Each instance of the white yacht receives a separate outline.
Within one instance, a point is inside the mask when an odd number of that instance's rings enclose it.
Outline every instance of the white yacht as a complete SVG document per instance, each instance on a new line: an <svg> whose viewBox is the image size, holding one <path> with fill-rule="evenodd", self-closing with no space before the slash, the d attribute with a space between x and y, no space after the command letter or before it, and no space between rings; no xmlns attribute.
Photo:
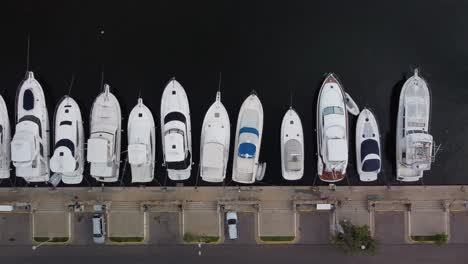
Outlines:
<svg viewBox="0 0 468 264"><path fill-rule="evenodd" d="M16 113L16 127L14 136L11 145L11 158L16 169L16 176L24 178L28 182L45 182L49 180L49 121L43 89L39 83L34 77L33 72L27 72L26 78L20 86L17 94Z"/></svg>
<svg viewBox="0 0 468 264"><path fill-rule="evenodd" d="M302 124L299 116L295 110L291 107L286 113L283 118L281 128L281 161L283 178L287 180L298 180L302 178L304 173L304 141Z"/></svg>
<svg viewBox="0 0 468 264"><path fill-rule="evenodd" d="M149 108L143 104L143 101L140 97L136 106L131 111L128 121L128 160L131 166L132 182L151 182L154 178L156 146L155 137L155 124L153 116Z"/></svg>
<svg viewBox="0 0 468 264"><path fill-rule="evenodd" d="M189 104L185 89L174 78L169 81L164 90L161 101L161 128L162 142L164 161L167 171L169 179L174 180L186 180L190 177L192 165L192 149L191 128Z"/></svg>
<svg viewBox="0 0 468 264"><path fill-rule="evenodd" d="M53 154L50 160L50 165L51 171L61 176L63 183L68 184L80 184L83 178L84 164L84 132L82 116L79 106L74 99L68 96L64 96L59 103L55 111L54 130L55 145Z"/></svg>
<svg viewBox="0 0 468 264"><path fill-rule="evenodd" d="M317 106L317 141L318 163L317 165L319 178L323 181L332 183L340 181L345 178L348 161L348 117L346 107L345 94L341 84L334 74L329 74L325 79L320 90Z"/></svg>
<svg viewBox="0 0 468 264"><path fill-rule="evenodd" d="M205 116L202 127L200 146L200 175L203 180L209 182L221 182L225 179L227 164L229 157L230 133L230 121L227 111L221 101L221 96L220 92L217 92L215 101L208 110Z"/></svg>
<svg viewBox="0 0 468 264"><path fill-rule="evenodd" d="M2 96L0 94L0 179L5 179L10 177L10 169L11 155L10 151L11 131L9 117L7 108Z"/></svg>
<svg viewBox="0 0 468 264"><path fill-rule="evenodd" d="M259 99L255 93L252 93L243 103L240 110L237 122L233 163L232 180L239 183L250 184L254 183L257 180L261 180L264 176L266 168L266 163L259 164L259 159L263 127L264 117L263 108Z"/></svg>
<svg viewBox="0 0 468 264"><path fill-rule="evenodd" d="M97 181L104 182L116 182L119 176L121 145L121 111L119 103L114 95L110 91L109 85L105 84L104 90L95 100L91 110L90 133L90 137L87 144L87 161L90 162L90 173Z"/></svg>
<svg viewBox="0 0 468 264"><path fill-rule="evenodd" d="M431 169L433 144L433 138L429 133L430 112L431 104L430 91L424 79L420 77L416 69L414 75L405 82L400 95L398 115L397 119L396 148L397 180L405 182L412 182L417 181L423 177L423 172Z"/></svg>
<svg viewBox="0 0 468 264"><path fill-rule="evenodd" d="M381 170L381 149L379 128L375 117L371 111L365 108L359 115L356 125L356 148L357 170L361 181L365 182L376 181Z"/></svg>

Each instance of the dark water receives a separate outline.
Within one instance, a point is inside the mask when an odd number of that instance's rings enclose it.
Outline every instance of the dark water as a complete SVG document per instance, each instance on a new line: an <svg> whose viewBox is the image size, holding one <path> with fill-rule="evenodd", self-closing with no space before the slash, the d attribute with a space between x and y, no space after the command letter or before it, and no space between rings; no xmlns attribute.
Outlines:
<svg viewBox="0 0 468 264"><path fill-rule="evenodd" d="M30 66L44 88L51 118L56 104L67 90L72 74L77 78L71 94L81 106L84 117L88 121L91 104L100 91L101 71L105 71L105 78L120 101L126 127L127 117L140 94L158 119L160 99L165 84L173 75L182 83L189 96L192 118L194 161L198 162L200 129L205 112L214 100L218 84L218 74L222 72L222 98L233 124L232 135L240 106L253 88L257 91L264 107L265 121L261 159L268 162L267 175L260 185L313 184L316 173L316 155L315 114L318 91L325 72L335 72L359 106L371 108L378 118L384 150L384 170L377 184L396 184L394 166L395 130L398 96L403 82L417 66L432 90L432 134L442 148L431 171L425 174L424 184L467 184L468 179L466 175L468 151L468 113L466 105L468 98L468 2L461 1L218 1L17 1L2 4L0 15L0 92L7 101L12 119L16 89L26 71L26 35L31 35ZM291 89L294 95L293 104L303 120L306 145L306 166L303 180L287 183L281 178L279 143L281 119L288 107ZM158 133L158 166L155 184L172 185L160 166L162 158ZM354 146L352 145L348 172L349 184L360 184L355 168ZM196 185L197 164L187 184ZM357 118L350 116L352 132ZM129 182L129 166L123 182ZM225 185L234 185L228 176ZM24 185L23 180L17 179L16 185ZM97 184L88 176L89 184ZM198 185L206 184L198 179ZM315 184L323 184L317 179Z"/></svg>

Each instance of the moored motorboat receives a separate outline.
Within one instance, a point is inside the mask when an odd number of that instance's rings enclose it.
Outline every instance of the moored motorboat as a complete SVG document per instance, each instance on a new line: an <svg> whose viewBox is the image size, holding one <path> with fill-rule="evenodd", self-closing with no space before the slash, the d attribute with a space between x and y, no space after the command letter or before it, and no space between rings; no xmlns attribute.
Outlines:
<svg viewBox="0 0 468 264"><path fill-rule="evenodd" d="M429 131L430 114L431 104L430 91L424 79L420 77L417 68L413 76L404 83L400 96L397 120L396 147L397 180L407 182L412 182L417 181L422 178L424 171L430 170L432 161L433 142L433 138Z"/></svg>
<svg viewBox="0 0 468 264"><path fill-rule="evenodd" d="M68 184L80 184L83 178L84 164L84 133L82 115L79 107L75 100L69 96L65 96L61 100L58 105L55 112L54 131L54 135L55 141L53 154L50 160L50 165L51 171L61 176L63 183Z"/></svg>
<svg viewBox="0 0 468 264"><path fill-rule="evenodd" d="M359 107L358 106L354 100L352 98L347 92L345 92L345 96L346 108L348 112L355 116L358 116L360 113Z"/></svg>
<svg viewBox="0 0 468 264"><path fill-rule="evenodd" d="M259 164L259 160L264 118L263 108L259 99L255 93L252 93L243 103L240 110L237 122L235 141L235 146L233 160L232 180L239 183L250 184L254 183L256 181L263 179L265 173L266 165L265 163Z"/></svg>
<svg viewBox="0 0 468 264"><path fill-rule="evenodd" d="M381 149L379 128L375 117L371 111L365 108L359 115L356 125L356 155L357 163L356 163L359 176L362 182L376 181L381 170Z"/></svg>
<svg viewBox="0 0 468 264"><path fill-rule="evenodd" d="M317 165L319 178L323 181L332 183L340 181L345 178L348 161L348 118L346 108L345 94L339 81L334 74L329 74L325 79L320 90L317 106L317 143L318 161Z"/></svg>
<svg viewBox="0 0 468 264"><path fill-rule="evenodd" d="M176 181L186 180L191 176L192 160L192 151L191 128L189 104L186 93L182 85L173 78L169 81L164 90L161 101L161 126L162 144L164 160L164 164L167 170L169 179Z"/></svg>
<svg viewBox="0 0 468 264"><path fill-rule="evenodd" d="M27 72L26 78L21 84L17 93L16 114L16 127L14 136L11 145L11 158L16 169L16 176L24 178L28 182L45 182L49 180L49 152L49 119L43 90L40 84L34 77L33 72Z"/></svg>
<svg viewBox="0 0 468 264"><path fill-rule="evenodd" d="M8 112L5 101L4 101L2 96L0 94L0 179L5 179L10 177L10 171L11 155L10 150L11 132L10 123L9 119Z"/></svg>
<svg viewBox="0 0 468 264"><path fill-rule="evenodd" d="M90 173L97 181L104 182L116 182L119 177L121 146L121 111L119 103L115 96L111 93L109 85L104 84L104 90L94 101L91 112L90 129L90 137L87 144L87 160L90 164Z"/></svg>
<svg viewBox="0 0 468 264"><path fill-rule="evenodd" d="M299 116L295 110L291 107L286 113L283 118L281 128L281 161L283 178L287 180L298 180L302 178L304 173L304 141L302 124Z"/></svg>
<svg viewBox="0 0 468 264"><path fill-rule="evenodd" d="M217 91L216 100L209 108L204 118L201 134L200 149L200 175L203 180L209 182L221 182L225 179L228 159L229 159L230 131L230 122L228 114L224 106L221 101L221 93Z"/></svg>
<svg viewBox="0 0 468 264"><path fill-rule="evenodd" d="M156 145L155 138L155 124L153 116L149 108L143 104L143 101L140 97L136 106L131 111L128 121L128 162L130 163L132 176L132 182L150 182L154 179L155 159L156 150L155 149Z"/></svg>

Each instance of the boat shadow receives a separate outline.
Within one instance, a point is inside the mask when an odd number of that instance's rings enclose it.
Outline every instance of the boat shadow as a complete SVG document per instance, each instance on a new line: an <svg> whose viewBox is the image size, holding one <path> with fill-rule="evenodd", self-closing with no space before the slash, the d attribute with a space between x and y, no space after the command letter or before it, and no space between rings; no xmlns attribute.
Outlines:
<svg viewBox="0 0 468 264"><path fill-rule="evenodd" d="M399 184L396 180L396 135L397 121L399 102L400 93L404 84L406 80L406 73L402 73L401 78L393 85L390 100L390 110L387 117L389 129L386 134L385 146L386 146L384 151L389 160L391 165L390 167L391 169L384 174L386 176L385 183L388 186L394 184Z"/></svg>

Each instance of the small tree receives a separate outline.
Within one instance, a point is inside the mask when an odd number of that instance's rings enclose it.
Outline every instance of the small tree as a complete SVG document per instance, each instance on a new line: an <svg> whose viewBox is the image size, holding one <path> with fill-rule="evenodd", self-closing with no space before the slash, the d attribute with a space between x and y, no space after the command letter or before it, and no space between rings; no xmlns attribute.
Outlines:
<svg viewBox="0 0 468 264"><path fill-rule="evenodd" d="M434 238L435 244L440 245L442 245L447 244L448 240L448 235L444 233L440 233L442 234L438 234L434 235Z"/></svg>
<svg viewBox="0 0 468 264"><path fill-rule="evenodd" d="M342 231L333 236L331 240L332 244L343 250L347 253L352 254L359 252L364 252L370 254L376 254L378 249L377 241L371 237L371 235L368 225L360 226L356 226L347 221L340 221Z"/></svg>

